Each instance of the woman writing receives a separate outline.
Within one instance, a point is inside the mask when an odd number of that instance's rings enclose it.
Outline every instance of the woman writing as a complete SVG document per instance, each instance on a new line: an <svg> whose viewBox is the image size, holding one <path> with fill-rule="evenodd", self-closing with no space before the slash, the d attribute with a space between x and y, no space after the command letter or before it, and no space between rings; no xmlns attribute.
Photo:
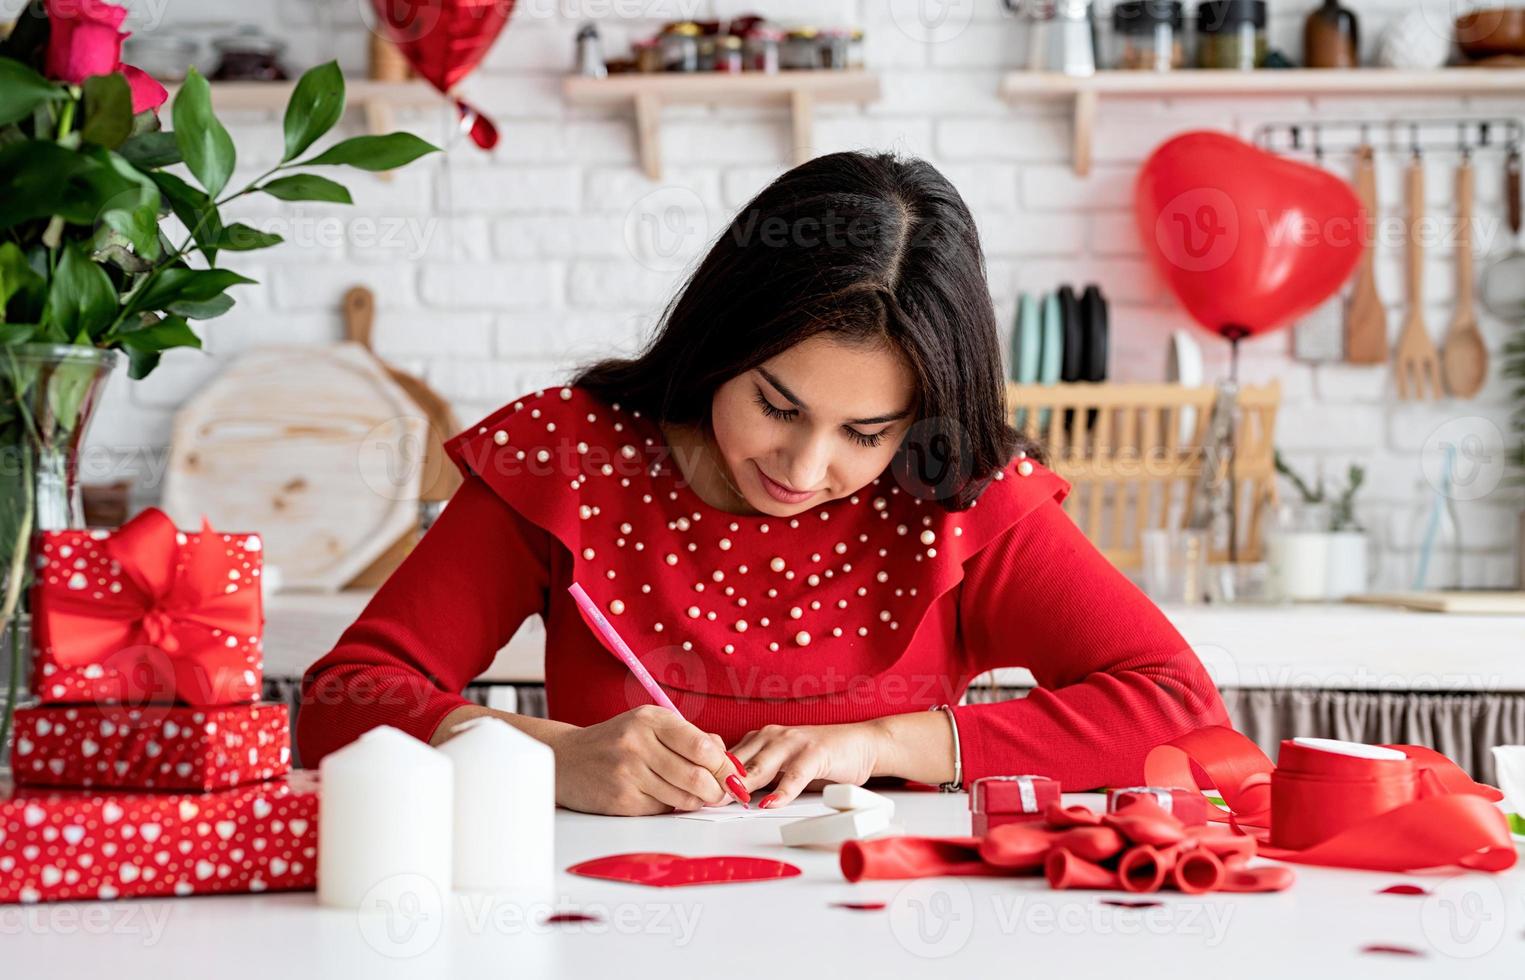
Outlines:
<svg viewBox="0 0 1525 980"><path fill-rule="evenodd" d="M520 397L448 444L467 479L442 516L333 649L306 674L298 737L306 766L375 725L390 724L437 744L473 715L495 714L555 749L558 803L573 810L646 815L739 799L782 806L812 784L895 777L952 787L991 774L1044 773L1071 791L1139 781L1147 750L1192 728L1227 722L1219 696L1194 654L1161 613L1088 542L1059 506L1068 489L1006 420L996 326L974 222L956 190L926 162L842 152L812 160L781 176L738 213L667 310L657 335L639 356L592 364L568 384ZM489 710L459 695L531 614L545 619L547 720ZM579 581L686 716L656 708L582 618L566 588ZM1021 700L957 706L971 678L1001 666L1027 666L1040 686Z"/></svg>

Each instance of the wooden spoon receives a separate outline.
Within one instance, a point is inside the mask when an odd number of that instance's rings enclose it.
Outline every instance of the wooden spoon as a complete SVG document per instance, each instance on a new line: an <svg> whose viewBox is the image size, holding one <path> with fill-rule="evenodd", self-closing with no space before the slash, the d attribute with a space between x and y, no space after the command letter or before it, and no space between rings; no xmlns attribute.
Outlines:
<svg viewBox="0 0 1525 980"><path fill-rule="evenodd" d="M1352 363L1375 364L1384 362L1388 356L1387 315L1375 285L1374 264L1375 237L1368 235L1348 302L1345 317L1346 360ZM1364 231L1376 222L1375 168L1373 147L1363 144L1356 150L1356 165L1353 182L1366 217Z"/></svg>
<svg viewBox="0 0 1525 980"><path fill-rule="evenodd" d="M1416 153L1408 168L1406 176L1406 192L1409 227L1407 282L1409 307L1395 353L1395 370L1397 390L1400 398L1437 398L1441 395L1438 355L1424 322L1422 281L1424 256L1422 243L1424 200L1424 180L1423 161Z"/></svg>
<svg viewBox="0 0 1525 980"><path fill-rule="evenodd" d="M1485 382L1488 369L1488 352L1478 327L1473 301L1473 263L1471 218L1473 198L1473 171L1468 159L1463 157L1456 172L1457 212L1458 225L1456 263L1458 298L1455 312L1442 348L1444 375L1447 389L1451 395L1464 398L1474 397Z"/></svg>

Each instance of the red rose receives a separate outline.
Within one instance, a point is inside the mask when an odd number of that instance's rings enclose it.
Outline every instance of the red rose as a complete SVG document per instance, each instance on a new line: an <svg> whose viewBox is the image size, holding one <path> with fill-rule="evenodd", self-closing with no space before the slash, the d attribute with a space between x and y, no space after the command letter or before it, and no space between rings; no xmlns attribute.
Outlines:
<svg viewBox="0 0 1525 980"><path fill-rule="evenodd" d="M121 47L128 34L119 29L128 12L124 9L99 0L46 0L50 29L46 66L47 76L72 84L81 84L87 77L122 72L131 87L134 113L156 108L168 97L164 87L140 70L121 63Z"/></svg>
<svg viewBox="0 0 1525 980"><path fill-rule="evenodd" d="M113 73L121 62L121 45L127 35L119 29L128 11L99 0L45 0L50 26L46 71L50 77L73 84L79 84L89 77Z"/></svg>

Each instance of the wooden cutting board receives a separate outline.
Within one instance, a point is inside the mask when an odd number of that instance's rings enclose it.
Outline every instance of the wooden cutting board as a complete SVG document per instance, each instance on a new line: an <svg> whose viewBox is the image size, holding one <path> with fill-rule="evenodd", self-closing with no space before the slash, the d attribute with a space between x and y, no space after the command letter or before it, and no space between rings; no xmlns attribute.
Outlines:
<svg viewBox="0 0 1525 980"><path fill-rule="evenodd" d="M1387 605L1418 611L1481 615L1525 615L1525 591L1434 591L1388 594L1372 594L1349 597L1346 601L1361 604Z"/></svg>
<svg viewBox="0 0 1525 980"><path fill-rule="evenodd" d="M349 343L328 347L270 347L246 352L182 408L175 417L163 507L181 527L199 527L203 515L219 529L262 533L267 565L279 567L283 588L340 590L418 525L422 469L405 463L416 456L427 435L427 423L410 398L366 348Z"/></svg>

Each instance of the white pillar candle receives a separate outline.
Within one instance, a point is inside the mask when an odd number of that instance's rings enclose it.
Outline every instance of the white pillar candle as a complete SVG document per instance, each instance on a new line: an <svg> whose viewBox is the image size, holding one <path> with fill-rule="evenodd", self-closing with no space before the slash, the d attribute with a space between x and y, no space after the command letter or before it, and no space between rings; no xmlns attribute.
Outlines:
<svg viewBox="0 0 1525 980"><path fill-rule="evenodd" d="M550 898L554 881L554 837L555 777L554 754L549 747L497 718L481 716L458 725L455 733L439 750L452 759L455 769L454 822L454 882L458 889L515 893L523 897Z"/></svg>
<svg viewBox="0 0 1525 980"><path fill-rule="evenodd" d="M321 905L383 911L405 907L437 908L451 890L453 777L451 760L437 750L393 727L380 727L363 734L356 742L325 757L320 766L321 800L319 822L318 897Z"/></svg>

